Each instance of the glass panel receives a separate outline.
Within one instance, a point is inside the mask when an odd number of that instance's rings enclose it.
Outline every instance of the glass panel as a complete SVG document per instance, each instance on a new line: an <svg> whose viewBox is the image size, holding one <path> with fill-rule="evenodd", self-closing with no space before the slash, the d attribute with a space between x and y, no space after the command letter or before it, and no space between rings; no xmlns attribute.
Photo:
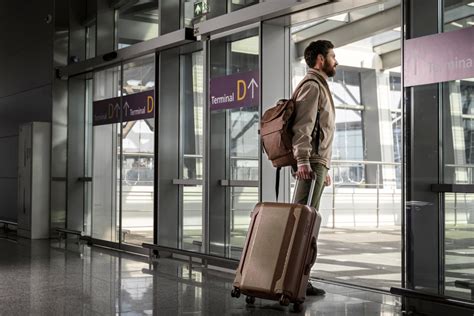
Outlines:
<svg viewBox="0 0 474 316"><path fill-rule="evenodd" d="M259 175L259 163L258 159L259 149L258 145L259 141L258 135L259 117L258 107L249 107L236 110L230 110L228 114L230 130L229 146L230 152L230 172L231 180L252 180L258 183ZM230 207L231 215L230 219L231 245L235 249L231 254L236 258L240 258L239 253L244 244L249 224L251 219L250 214L259 199L258 187L230 187Z"/></svg>
<svg viewBox="0 0 474 316"><path fill-rule="evenodd" d="M94 125L93 132L93 177L92 192L93 196L92 209L92 237L104 240L118 242L118 212L119 208L117 202L119 197L117 184L119 180L118 169L120 165L116 163L119 159L120 149L117 143L120 132L120 123L111 123L103 125ZM120 76L120 68L119 66L94 73L94 102L119 96L120 86L119 80ZM115 115L118 108L117 101L115 101L115 108L111 108L109 114Z"/></svg>
<svg viewBox="0 0 474 316"><path fill-rule="evenodd" d="M192 53L181 55L180 103L181 111L181 154L182 168L180 178L190 180L203 180L203 120L204 90L203 55L202 51L197 51ZM182 202L182 249L201 251L202 235L202 185L195 186L181 186Z"/></svg>
<svg viewBox="0 0 474 316"><path fill-rule="evenodd" d="M93 25L86 28L86 59L92 58L96 56L96 26L94 23Z"/></svg>
<svg viewBox="0 0 474 316"><path fill-rule="evenodd" d="M92 113L93 105L93 79L86 80L86 97L85 116L84 141L84 176L91 177L93 173L93 166L92 162L93 156L93 111ZM91 235L92 218L92 182L84 182L84 233L89 236Z"/></svg>
<svg viewBox="0 0 474 316"><path fill-rule="evenodd" d="M228 0L229 2L230 12L236 11L245 7L259 3L259 0Z"/></svg>
<svg viewBox="0 0 474 316"><path fill-rule="evenodd" d="M392 286L400 286L401 279L401 125L400 58L389 60L388 55L400 55L400 27L389 30L364 35L363 40L345 43L334 50L339 64L335 77L328 80L336 109L336 130L333 145L332 168L328 171L332 178L332 185L326 188L321 199L320 210L322 217L322 226L319 238L318 258L313 268L314 277L330 279L387 290ZM332 30L343 25L349 25L359 19L376 14L383 14L384 10L400 5L400 1L388 1L381 5L370 6L291 28L292 45L310 39L307 34L316 34ZM307 73L306 64L302 56L296 56L292 61L292 86L296 86Z"/></svg>
<svg viewBox="0 0 474 316"><path fill-rule="evenodd" d="M402 128L401 87L401 78L400 73L390 72L390 103L393 140L394 158L394 162L397 163L394 167L395 167L395 171L396 183L397 189L401 189L401 176L402 170L401 166L402 158Z"/></svg>
<svg viewBox="0 0 474 316"><path fill-rule="evenodd" d="M237 105L220 107L211 109L211 143L218 144L211 152L211 181L217 180L244 181L254 181L254 184L239 184L235 186L231 184L224 189L215 187L216 192L210 192L210 198L220 202L210 201L215 210L211 209L211 218L216 213L216 219L211 221L210 233L211 237L211 245L225 244L225 255L239 259L250 221L250 213L259 198L258 186L259 172L259 140L258 135L259 113L259 107L249 98ZM226 38L211 41L211 86L217 82L226 82L224 89L233 89L239 80L242 85L241 90L236 92L238 100L244 92L251 94L250 77L258 79L259 61L259 38L255 29L247 32L232 35ZM224 216L219 218L217 214L222 214L222 209L226 210ZM216 98L223 94L215 90ZM213 239L220 231L219 240ZM225 225L225 229L223 229L217 225ZM225 192L225 199L220 198Z"/></svg>
<svg viewBox="0 0 474 316"><path fill-rule="evenodd" d="M445 294L447 295L472 300L472 281L474 277L473 269L474 259L473 255L474 251L474 246L473 242L474 234L474 194L454 193L445 193L445 250Z"/></svg>
<svg viewBox="0 0 474 316"><path fill-rule="evenodd" d="M142 0L138 1L134 0L119 1L122 5L117 10L117 20L116 43L117 49L119 49L144 41L154 38L158 36L159 17L158 8L158 0Z"/></svg>
<svg viewBox="0 0 474 316"><path fill-rule="evenodd" d="M97 9L96 0L82 0L80 1L72 1L68 3L69 9L69 44L69 57L69 63L72 63L95 57L96 55L96 25Z"/></svg>
<svg viewBox="0 0 474 316"><path fill-rule="evenodd" d="M443 83L444 95L443 109L444 131L444 160L445 164L444 169L445 183L470 184L474 183L473 166L474 168L474 78Z"/></svg>
<svg viewBox="0 0 474 316"><path fill-rule="evenodd" d="M129 119L129 116L144 109L144 113L148 110L147 106L151 106L147 96L141 97L144 91L155 91L155 68L154 55L149 55L123 65L123 84L122 88L123 102L122 144L123 148L122 167L121 173L122 177L122 197L121 201L122 213L122 242L139 245L144 242L153 243L154 168L154 137L155 125L154 116L139 120ZM153 107L154 92L151 95ZM128 98L134 94L135 99Z"/></svg>
<svg viewBox="0 0 474 316"><path fill-rule="evenodd" d="M474 26L474 2L471 0L451 0L444 2L444 31L447 32L457 30L464 28L468 28Z"/></svg>

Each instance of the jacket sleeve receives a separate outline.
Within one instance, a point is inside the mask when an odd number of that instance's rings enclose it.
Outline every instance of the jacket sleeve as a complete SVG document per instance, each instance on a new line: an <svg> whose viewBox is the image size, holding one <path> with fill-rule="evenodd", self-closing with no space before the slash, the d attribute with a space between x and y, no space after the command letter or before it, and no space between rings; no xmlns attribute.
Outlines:
<svg viewBox="0 0 474 316"><path fill-rule="evenodd" d="M296 101L295 108L295 118L292 129L294 134L293 139L292 137L293 151L294 155L297 161L297 165L310 165L309 159L311 155L312 147L312 134L316 121L317 116L320 90L319 85L315 83L309 82L303 85L295 97Z"/></svg>

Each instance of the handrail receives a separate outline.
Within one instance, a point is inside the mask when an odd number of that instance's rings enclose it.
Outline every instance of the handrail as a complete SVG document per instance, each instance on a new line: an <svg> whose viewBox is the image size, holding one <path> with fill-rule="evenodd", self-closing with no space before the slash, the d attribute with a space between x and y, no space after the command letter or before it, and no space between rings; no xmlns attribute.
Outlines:
<svg viewBox="0 0 474 316"><path fill-rule="evenodd" d="M353 164L380 165L391 165L398 166L402 164L398 162L393 162L373 161L369 161L361 160L363 161L355 160L332 160L331 164Z"/></svg>
<svg viewBox="0 0 474 316"><path fill-rule="evenodd" d="M230 180L224 179L220 180L220 186L231 187L258 187L259 185L259 181L257 180Z"/></svg>
<svg viewBox="0 0 474 316"><path fill-rule="evenodd" d="M461 168L474 168L474 164L445 164L446 167Z"/></svg>
<svg viewBox="0 0 474 316"><path fill-rule="evenodd" d="M431 186L431 190L432 192L441 193L474 193L474 184L432 184Z"/></svg>
<svg viewBox="0 0 474 316"><path fill-rule="evenodd" d="M151 265L153 255L152 254L153 250L157 251L161 251L187 256L189 257L190 271L192 267L192 258L197 258L205 260L208 262L218 264L222 266L231 268L236 269L238 265L239 261L233 259L229 259L217 256L203 253L190 251L181 249L164 246L148 243L142 243L142 247L149 249L149 262Z"/></svg>
<svg viewBox="0 0 474 316"><path fill-rule="evenodd" d="M61 228L56 228L56 231L60 233L69 234L77 235L81 237L82 237L86 236L84 232L82 231L73 230L69 229Z"/></svg>
<svg viewBox="0 0 474 316"><path fill-rule="evenodd" d="M8 226L9 225L16 226L19 224L17 223L12 221L6 220L1 220L0 218L0 223L4 224Z"/></svg>
<svg viewBox="0 0 474 316"><path fill-rule="evenodd" d="M203 180L197 179L173 179L172 182L175 185L192 186L204 185L203 184Z"/></svg>

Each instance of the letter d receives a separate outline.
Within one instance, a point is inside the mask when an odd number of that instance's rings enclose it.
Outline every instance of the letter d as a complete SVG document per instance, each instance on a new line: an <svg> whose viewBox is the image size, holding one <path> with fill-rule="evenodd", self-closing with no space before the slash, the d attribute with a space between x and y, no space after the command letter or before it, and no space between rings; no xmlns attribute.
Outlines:
<svg viewBox="0 0 474 316"><path fill-rule="evenodd" d="M244 80L238 80L237 83L237 99L238 101L242 100L246 97L246 93L247 89L246 84ZM243 87L243 93L241 96L240 91L241 91L240 86L242 85Z"/></svg>
<svg viewBox="0 0 474 316"><path fill-rule="evenodd" d="M153 112L154 108L154 100L152 96L148 96L147 99L147 113L149 113Z"/></svg>

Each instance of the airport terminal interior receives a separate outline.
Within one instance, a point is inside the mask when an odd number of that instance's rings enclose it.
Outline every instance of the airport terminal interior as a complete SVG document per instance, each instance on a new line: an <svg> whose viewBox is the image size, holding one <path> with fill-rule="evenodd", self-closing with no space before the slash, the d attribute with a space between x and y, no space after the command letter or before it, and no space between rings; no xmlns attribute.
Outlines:
<svg viewBox="0 0 474 316"><path fill-rule="evenodd" d="M326 291L324 296L307 297L301 313L311 315L474 315L474 1L465 0L43 0L0 2L0 274L0 315L274 315L294 313L290 307L281 306L277 301L231 297L235 272L243 252L254 206L261 201L276 201L275 170L262 149L259 125L263 112L281 99L289 97L308 71L303 52L310 42L322 39L332 41L338 65L335 76L327 80L337 114L330 170L331 184L324 189L319 209L322 219L317 245L317 258L309 277L313 285ZM289 167L283 169L279 181L279 202L290 202L296 184Z"/></svg>

